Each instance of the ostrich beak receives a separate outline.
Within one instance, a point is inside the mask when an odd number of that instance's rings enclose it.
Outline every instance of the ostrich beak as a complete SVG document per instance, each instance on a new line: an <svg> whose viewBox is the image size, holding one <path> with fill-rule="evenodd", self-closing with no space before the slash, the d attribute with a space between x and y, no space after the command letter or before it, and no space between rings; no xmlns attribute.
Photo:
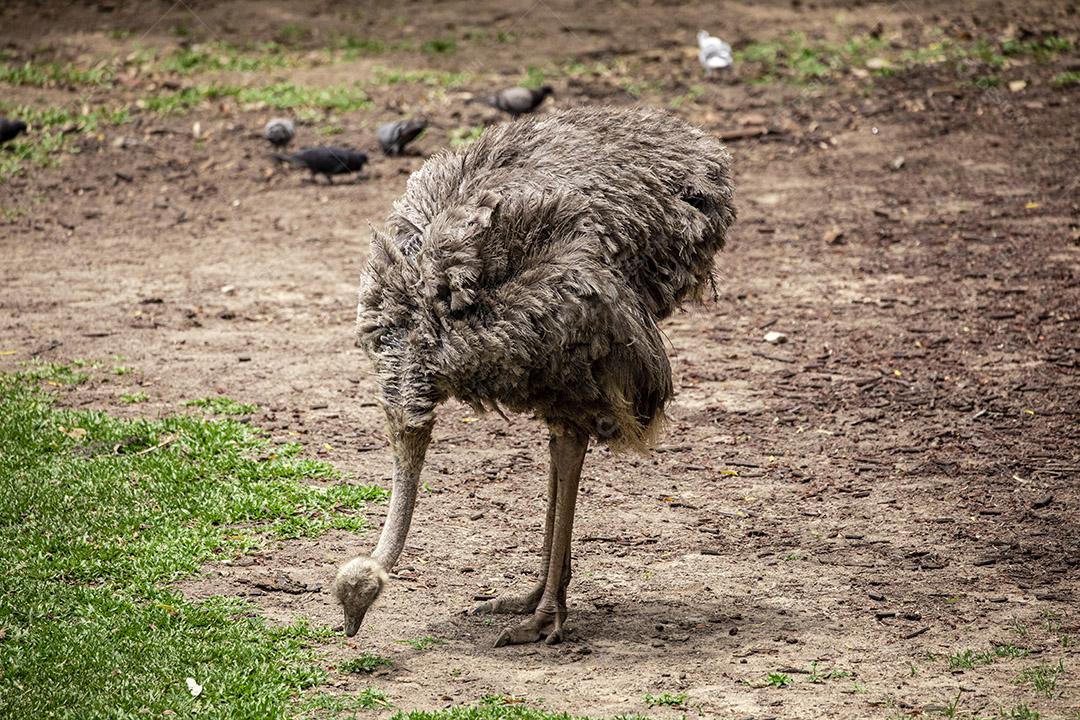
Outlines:
<svg viewBox="0 0 1080 720"><path fill-rule="evenodd" d="M347 637L352 637L356 635L361 625L366 614L366 609L356 614L351 616L346 610L345 617L344 632Z"/></svg>

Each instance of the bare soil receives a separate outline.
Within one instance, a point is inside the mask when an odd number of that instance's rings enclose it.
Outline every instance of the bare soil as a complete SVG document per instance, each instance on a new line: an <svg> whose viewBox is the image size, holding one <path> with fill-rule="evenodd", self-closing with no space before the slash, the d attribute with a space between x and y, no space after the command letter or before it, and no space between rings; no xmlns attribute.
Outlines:
<svg viewBox="0 0 1080 720"><path fill-rule="evenodd" d="M850 718L940 715L959 692L961 712L987 715L1024 703L1052 718L1075 718L1080 702L1080 268L1077 90L1051 88L1048 79L1076 56L1051 68L1032 63L1018 70L1027 88L983 90L934 66L879 80L868 92L840 82L801 86L717 80L679 112L716 133L764 123L767 135L733 140L740 220L720 263L718 297L665 323L678 394L667 435L651 457L616 456L595 447L587 457L575 535L570 641L558 646L491 647L503 622L465 616L475 597L530 584L538 565L547 460L545 430L529 417L481 417L452 402L440 414L413 532L394 580L356 638L326 641L328 664L371 651L396 662L372 678L333 673L336 691L376 685L401 709L438 708L501 692L543 701L543 708L595 715L641 712L657 717ZM353 341L355 291L370 236L411 173L460 126L497 119L462 92L374 86L375 109L342 115L339 142L373 149L373 128L399 113L427 113L436 123L411 157L375 159L360 179L328 186L270 167L259 131L270 113L203 106L184 116L145 117L85 141L80 155L0 185L0 204L19 213L0 219L0 333L4 362L121 357L138 372L63 391L63 402L130 414L169 414L187 399L220 393L261 406L252 421L334 463L351 481L387 483L391 463L369 368ZM373 65L471 71L500 84L513 84L527 66L573 59L632 63L670 89L703 82L692 44L700 25L737 43L795 30L837 38L855 29L941 27L993 37L1011 27L1077 37L1076 3L976 3L944 9L933 3L622 4L603 10L554 1L474 1L353 8L336 3L194 3L198 21L165 2L14 4L0 11L0 41L22 52L37 47L64 58L108 48L112 29L131 29L145 45L175 46L166 28L185 17L195 31L232 41L269 38L287 22L307 27L314 47L345 22L386 38L451 36L466 24L516 34L519 43L466 43L444 57L401 52L327 67L274 70L273 76L309 83L367 77ZM382 509L373 507L369 533L282 543L181 584L189 595L236 594L253 600L272 620L341 624L326 588L339 561L374 544ZM554 105L639 102L616 85L576 81L556 86ZM1036 655L953 672L941 656L994 644L1032 648ZM1050 698L1015 682L1021 669L1062 659L1065 670ZM687 692L689 708L645 708L643 695ZM813 662L853 674L813 683L807 673ZM769 672L786 672L796 681L785 690L761 686ZM444 642L421 652L400 642L424 635ZM5 87L9 101L28 101L44 91ZM149 404L123 405L119 394L146 391ZM769 329L787 334L785 345L762 342ZM309 125L302 144L319 142Z"/></svg>

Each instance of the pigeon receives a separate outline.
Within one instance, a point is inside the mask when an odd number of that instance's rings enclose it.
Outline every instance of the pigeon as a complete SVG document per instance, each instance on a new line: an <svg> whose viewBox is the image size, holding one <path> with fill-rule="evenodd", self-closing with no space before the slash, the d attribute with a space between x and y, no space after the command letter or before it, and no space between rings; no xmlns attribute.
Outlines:
<svg viewBox="0 0 1080 720"><path fill-rule="evenodd" d="M733 56L731 46L719 38L712 36L706 31L702 30L697 35L699 47L699 56L701 64L705 67L707 75L711 75L712 71L731 67L733 63Z"/></svg>
<svg viewBox="0 0 1080 720"><path fill-rule="evenodd" d="M482 102L507 113L514 117L534 111L544 100L548 96L554 93L550 86L545 85L535 90L523 87L513 87L501 90L492 95L475 98L474 101Z"/></svg>
<svg viewBox="0 0 1080 720"><path fill-rule="evenodd" d="M360 171L368 160L367 154L363 152L335 146L320 146L322 147L305 148L292 155L273 154L273 159L280 163L307 168L312 174L313 179L318 174L323 174L332 185L332 175L345 174Z"/></svg>
<svg viewBox="0 0 1080 720"><path fill-rule="evenodd" d="M377 130L377 138L382 151L387 155L399 155L404 150L405 146L417 138L427 128L427 121L423 118L416 118L408 120L400 120L381 125Z"/></svg>
<svg viewBox="0 0 1080 720"><path fill-rule="evenodd" d="M264 130L264 135L269 142L276 147L285 147L291 142L295 135L295 127L291 120L284 118L274 118L267 123Z"/></svg>
<svg viewBox="0 0 1080 720"><path fill-rule="evenodd" d="M25 122L17 120L11 120L4 118L0 118L0 144L8 142L27 130L27 126Z"/></svg>

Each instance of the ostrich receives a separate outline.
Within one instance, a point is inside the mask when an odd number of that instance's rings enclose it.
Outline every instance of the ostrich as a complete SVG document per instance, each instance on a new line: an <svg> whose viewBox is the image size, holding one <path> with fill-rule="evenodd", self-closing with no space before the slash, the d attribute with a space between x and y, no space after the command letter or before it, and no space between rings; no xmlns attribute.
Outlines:
<svg viewBox="0 0 1080 720"><path fill-rule="evenodd" d="M658 324L686 301L697 299L712 278L713 260L734 220L729 154L718 141L668 113L643 109L577 108L489 128L469 149L436 155L409 179L405 195L395 204L384 231L376 231L360 292L357 337L377 371L394 459L392 492L386 520L372 557L357 557L340 567L332 592L344 608L346 636L354 635L401 554L411 522L419 479L439 403L453 396L479 410L532 412L549 426L548 499L539 583L524 595L502 595L477 606L472 613L516 613L530 616L500 633L495 645L562 640L571 570L571 535L581 468L591 437L615 449L647 450L672 394L671 374Z"/></svg>

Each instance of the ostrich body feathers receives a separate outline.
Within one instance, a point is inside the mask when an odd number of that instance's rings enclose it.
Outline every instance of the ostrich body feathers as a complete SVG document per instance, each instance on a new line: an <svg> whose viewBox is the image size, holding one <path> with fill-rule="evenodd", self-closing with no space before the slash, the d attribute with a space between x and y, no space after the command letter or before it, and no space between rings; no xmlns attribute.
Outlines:
<svg viewBox="0 0 1080 720"><path fill-rule="evenodd" d="M645 447L672 393L671 371L657 323L700 293L711 279L714 259L734 218L729 155L718 141L668 113L647 110L576 108L491 127L467 150L437 154L412 176L382 231L376 231L361 289L357 325L359 340L375 365L388 412L414 427L431 422L436 405L452 395L480 410L533 411L551 426L597 437L613 446Z"/></svg>

